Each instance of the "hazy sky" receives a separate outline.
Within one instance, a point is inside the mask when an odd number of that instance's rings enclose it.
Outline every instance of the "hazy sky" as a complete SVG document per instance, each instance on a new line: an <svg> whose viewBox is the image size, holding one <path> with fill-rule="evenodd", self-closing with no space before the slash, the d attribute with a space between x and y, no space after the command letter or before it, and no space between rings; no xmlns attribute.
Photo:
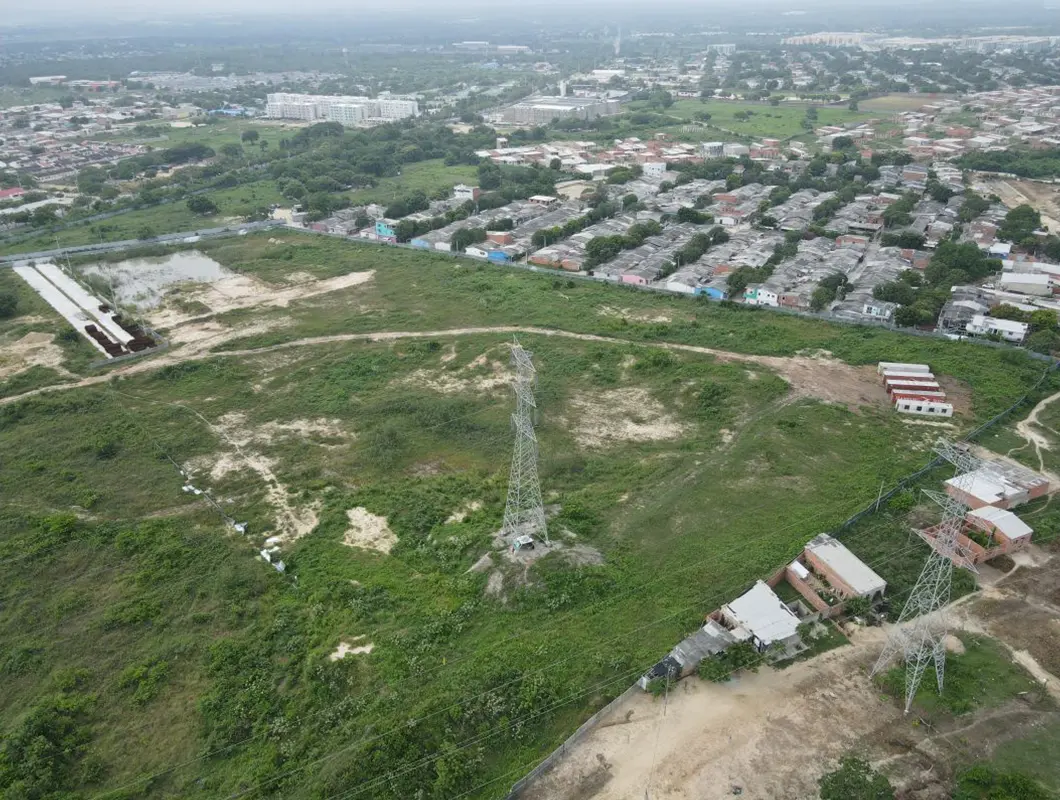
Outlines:
<svg viewBox="0 0 1060 800"><path fill-rule="evenodd" d="M589 0L451 0L31 0L0 0L0 25L20 23L67 25L77 19L89 19L98 24L113 19L157 21L196 15L215 17L226 14L245 16L284 15L305 17L331 13L348 25L359 15L379 18L389 14L397 19L414 13L419 19L434 18L454 22L464 17L504 18L507 22L522 18L547 19L551 13L566 21L581 20L603 26L634 17L648 27L653 13L673 14L681 10L697 20L723 26L735 17L767 16L779 22L783 11L827 12L855 22L862 14L880 19L880 10L897 25L903 24L904 12L930 9L936 14L949 9L955 22L983 11L992 16L1002 9L1014 19L1026 12L1042 14L1043 0L1007 0L1002 5L992 0L935 0L926 4L920 0L742 0L734 6L730 0Z"/></svg>

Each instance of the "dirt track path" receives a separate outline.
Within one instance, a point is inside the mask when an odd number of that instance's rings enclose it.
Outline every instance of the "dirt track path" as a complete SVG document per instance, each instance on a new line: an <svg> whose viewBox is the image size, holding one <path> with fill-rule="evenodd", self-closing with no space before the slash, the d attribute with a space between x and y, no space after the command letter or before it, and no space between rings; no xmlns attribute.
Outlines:
<svg viewBox="0 0 1060 800"><path fill-rule="evenodd" d="M851 405L886 402L886 395L875 379L875 371L867 367L854 367L832 358L821 356L800 356L782 357L749 355L700 346L661 342L641 342L614 337L527 326L486 326L424 331L393 331L340 334L305 338L263 347L215 352L214 347L246 334L239 329L233 329L230 336L216 335L200 342L193 342L153 358L149 357L103 374L64 384L59 384L0 399L0 406L42 394L87 387L106 383L113 377L149 372L169 365L222 357L252 357L285 350L347 342L385 342L403 339L434 338L491 334L525 334L710 355L722 360L759 364L774 370L788 380L796 394Z"/></svg>
<svg viewBox="0 0 1060 800"><path fill-rule="evenodd" d="M1039 463L1039 471L1046 473L1043 457L1042 450L1049 450L1053 447L1050 439L1034 429L1034 425L1041 425L1038 420L1042 411L1052 403L1060 398L1060 391L1050 396L1043 399L1035 406L1027 417L1017 423L1016 430L1018 434L1034 447Z"/></svg>

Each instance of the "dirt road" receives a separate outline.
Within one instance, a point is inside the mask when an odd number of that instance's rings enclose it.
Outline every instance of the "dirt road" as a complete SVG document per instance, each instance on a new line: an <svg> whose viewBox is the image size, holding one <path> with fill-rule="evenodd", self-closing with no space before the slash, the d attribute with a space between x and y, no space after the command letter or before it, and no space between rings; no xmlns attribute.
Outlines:
<svg viewBox="0 0 1060 800"><path fill-rule="evenodd" d="M879 653L887 631L871 628L857 630L849 645L779 671L766 669L720 686L691 677L677 684L667 703L638 693L614 710L550 772L533 784L519 800L721 800L736 795L757 800L816 798L817 780L846 752L857 749L878 765L894 764L895 786L920 787L945 781L945 759L958 754L980 756L1006 737L1022 735L1043 713L1021 704L963 717L946 729L929 730L904 717L898 704L881 696L868 679L868 671ZM1052 671L1056 645L1042 646L1043 625L1034 612L1047 610L1048 602L1038 597L1060 587L1060 560L1033 547L1009 576L985 576L985 591L960 600L950 617L959 628L996 637L1010 650L1013 658L1044 684L1043 690L1060 697L1060 682ZM1028 581L1038 588L1028 592Z"/></svg>
<svg viewBox="0 0 1060 800"><path fill-rule="evenodd" d="M115 377L152 371L168 365L219 357L252 357L286 350L351 342L382 342L410 339L499 334L548 336L642 348L660 349L709 355L723 361L759 364L774 370L788 381L796 395L812 397L853 407L866 404L886 404L887 397L872 367L854 367L822 353L814 355L783 357L749 355L699 346L668 343L645 343L613 337L525 326L491 326L422 331L393 331L341 334L305 338L270 346L215 352L215 348L228 341L248 336L247 328L222 329L219 325L202 337L177 328L174 334L175 340L184 340L186 344L160 355L133 362L102 375L93 376L74 382L55 385L0 399L0 406L38 395L103 384Z"/></svg>
<svg viewBox="0 0 1060 800"><path fill-rule="evenodd" d="M1060 391L1042 400L1035 406L1027 417L1017 423L1016 428L1017 433L1033 446L1038 459L1040 471L1045 471L1042 450L1050 450L1053 444L1048 437L1035 430L1033 426L1040 425L1039 418L1042 411L1051 404L1060 398ZM1058 479L1054 476L1050 476L1054 480Z"/></svg>

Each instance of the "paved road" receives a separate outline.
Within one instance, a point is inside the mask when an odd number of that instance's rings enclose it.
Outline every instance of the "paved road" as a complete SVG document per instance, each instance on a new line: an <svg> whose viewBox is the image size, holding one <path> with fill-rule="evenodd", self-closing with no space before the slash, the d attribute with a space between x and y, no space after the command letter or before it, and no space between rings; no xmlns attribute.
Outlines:
<svg viewBox="0 0 1060 800"><path fill-rule="evenodd" d="M159 235L153 238L144 240L137 239L86 245L0 256L0 268L10 267L19 262L54 258L66 255L114 252L154 244L169 244L178 243L193 237L204 239L238 235L245 231L248 232L284 226L282 222L273 220L249 223L237 226L218 227Z"/></svg>

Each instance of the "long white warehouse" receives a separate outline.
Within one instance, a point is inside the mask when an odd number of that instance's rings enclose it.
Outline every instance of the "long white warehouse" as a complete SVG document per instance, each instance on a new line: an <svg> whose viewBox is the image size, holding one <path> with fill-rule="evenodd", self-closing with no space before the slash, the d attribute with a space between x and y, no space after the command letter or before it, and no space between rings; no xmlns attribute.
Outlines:
<svg viewBox="0 0 1060 800"><path fill-rule="evenodd" d="M87 335L85 327L95 322L88 315L34 268L27 266L15 266L14 271L96 348L106 356L111 357L98 341Z"/></svg>
<svg viewBox="0 0 1060 800"><path fill-rule="evenodd" d="M122 328L113 318L112 314L100 311L99 308L101 301L87 292L83 287L67 275L57 265L50 263L37 264L37 270L76 304L86 311L111 338L126 346L133 340L134 336Z"/></svg>

